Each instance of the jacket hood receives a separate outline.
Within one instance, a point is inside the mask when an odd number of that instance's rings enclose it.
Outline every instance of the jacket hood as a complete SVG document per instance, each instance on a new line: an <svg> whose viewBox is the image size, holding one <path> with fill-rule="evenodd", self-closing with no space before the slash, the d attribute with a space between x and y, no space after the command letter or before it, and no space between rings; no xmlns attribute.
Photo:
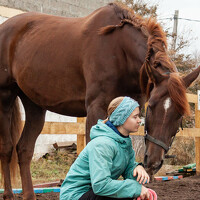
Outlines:
<svg viewBox="0 0 200 200"><path fill-rule="evenodd" d="M119 135L112 129L104 123L103 124L103 120L98 120L97 124L92 127L90 132L90 136L91 140L95 139L95 138L103 136L111 138L117 142L120 143L121 146L125 148L127 148L127 146L131 146L132 148L132 145L131 138L129 137L126 138L122 137Z"/></svg>

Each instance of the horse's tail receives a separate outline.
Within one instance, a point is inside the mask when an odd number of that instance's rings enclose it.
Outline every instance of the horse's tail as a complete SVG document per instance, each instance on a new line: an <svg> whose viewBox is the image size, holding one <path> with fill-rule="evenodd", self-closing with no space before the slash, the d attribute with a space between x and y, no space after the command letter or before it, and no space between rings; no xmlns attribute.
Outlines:
<svg viewBox="0 0 200 200"><path fill-rule="evenodd" d="M22 128L21 117L19 105L19 101L18 98L16 98L13 109L11 121L11 132L13 144L13 150L11 162L10 166L11 172L11 179L13 180L15 179L18 165L18 158L16 148L17 143L20 137L21 129Z"/></svg>
<svg viewBox="0 0 200 200"><path fill-rule="evenodd" d="M12 140L13 146L13 150L11 159L10 168L11 178L15 183L16 176L18 173L18 160L16 148L17 143L20 137L21 127L22 127L21 118L20 110L19 105L18 98L15 99L17 100L15 100L12 112L11 123L10 128ZM4 177L3 178L2 168L1 171L2 181Z"/></svg>

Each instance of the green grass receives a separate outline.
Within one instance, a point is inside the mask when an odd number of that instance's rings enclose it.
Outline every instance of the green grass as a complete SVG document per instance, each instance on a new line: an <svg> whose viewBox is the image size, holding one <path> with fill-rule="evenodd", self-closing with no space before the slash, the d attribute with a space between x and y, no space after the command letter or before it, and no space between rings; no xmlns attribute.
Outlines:
<svg viewBox="0 0 200 200"><path fill-rule="evenodd" d="M58 181L62 179L65 179L67 173L70 167L76 158L77 157L76 153L73 153L72 150L68 150L64 152L56 151L52 152L54 153L47 154L38 160L32 160L31 165L31 172L33 183L34 184L44 183L49 182L53 182ZM21 188L21 179L19 173L19 167L18 169L18 175L14 181L12 181L12 184L13 188ZM0 188L4 188L1 182L0 183ZM0 181L1 179L1 173L0 175Z"/></svg>
<svg viewBox="0 0 200 200"><path fill-rule="evenodd" d="M64 152L56 151L50 154L47 154L38 160L36 161L32 161L31 166L31 170L33 181L33 182L37 181L41 182L45 181L45 182L58 180L63 179L64 179L70 167L74 161L76 157L76 154L74 154L68 151Z"/></svg>

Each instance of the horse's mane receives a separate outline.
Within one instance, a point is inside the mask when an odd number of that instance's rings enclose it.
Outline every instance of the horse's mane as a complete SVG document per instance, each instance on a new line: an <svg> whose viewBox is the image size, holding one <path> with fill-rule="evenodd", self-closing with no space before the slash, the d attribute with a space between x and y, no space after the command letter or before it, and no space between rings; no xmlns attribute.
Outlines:
<svg viewBox="0 0 200 200"><path fill-rule="evenodd" d="M147 52L145 60L140 70L140 85L143 93L145 93L148 99L152 88L152 83L147 75L147 68L151 57L154 52L153 67L158 68L161 66L164 67L164 71L170 72L170 76L168 82L168 88L169 94L171 98L175 103L177 110L182 114L189 114L189 105L187 101L185 88L181 78L175 74L176 70L175 65L173 65L167 53L167 42L166 35L161 26L157 23L155 19L151 17L148 20L134 13L134 11L121 3L112 3L108 4L114 8L116 14L121 21L118 25L109 25L101 28L98 34L108 34L119 28L122 28L126 24L131 24L136 28L141 31L141 32L147 39Z"/></svg>
<svg viewBox="0 0 200 200"><path fill-rule="evenodd" d="M168 89L169 95L174 103L175 103L176 109L181 115L185 115L183 114L189 115L190 113L190 108L189 104L187 100L186 93L186 89L184 85L183 81L177 73L171 73L169 78L168 81Z"/></svg>
<svg viewBox="0 0 200 200"><path fill-rule="evenodd" d="M147 52L144 64L141 68L140 73L140 83L143 94L144 92L147 96L149 96L149 92L148 88L150 88L146 70L147 64L146 60L147 61L149 61L153 51L154 53L154 61L153 66L157 67L159 63L166 68L166 70L171 72L175 72L176 70L172 64L170 59L166 52L167 50L167 42L166 35L163 30L161 26L158 24L154 18L145 19L139 15L135 14L133 10L129 8L125 5L121 3L111 3L108 5L113 7L117 16L121 21L118 25L109 25L101 28L99 32L99 34L108 34L112 32L118 28L122 28L125 24L130 24L134 26L136 28L141 31L141 32L147 39Z"/></svg>
<svg viewBox="0 0 200 200"><path fill-rule="evenodd" d="M148 39L148 49L153 48L156 52L159 51L165 51L166 48L167 50L167 43L166 36L160 25L157 23L155 19L151 17L148 19L143 18L139 15L135 14L133 10L129 8L125 5L124 4L115 2L116 3L112 3L108 4L108 5L113 7L117 16L121 21L120 24L116 25L109 25L101 28L99 32L101 34L106 34L110 33L116 29L117 28L121 28L126 24L130 24L132 25L143 33Z"/></svg>

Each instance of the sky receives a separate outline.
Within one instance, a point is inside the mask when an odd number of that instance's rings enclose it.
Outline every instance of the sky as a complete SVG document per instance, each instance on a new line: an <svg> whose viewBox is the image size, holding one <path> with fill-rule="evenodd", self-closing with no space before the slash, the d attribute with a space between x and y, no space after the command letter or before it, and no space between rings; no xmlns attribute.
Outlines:
<svg viewBox="0 0 200 200"><path fill-rule="evenodd" d="M200 55L200 0L154 0L150 2L154 2L158 4L158 15L157 20L158 18L158 22L161 22L165 23L167 27L171 27L170 32L172 32L174 23L173 19L175 11L175 10L179 10L179 18L189 19L194 21L185 20L181 19L178 19L178 29L177 33L178 35L183 34L186 39L191 38L195 39L191 41L190 47L185 49L185 51L191 54L192 54L198 51ZM170 19L165 19L167 18L172 18Z"/></svg>

